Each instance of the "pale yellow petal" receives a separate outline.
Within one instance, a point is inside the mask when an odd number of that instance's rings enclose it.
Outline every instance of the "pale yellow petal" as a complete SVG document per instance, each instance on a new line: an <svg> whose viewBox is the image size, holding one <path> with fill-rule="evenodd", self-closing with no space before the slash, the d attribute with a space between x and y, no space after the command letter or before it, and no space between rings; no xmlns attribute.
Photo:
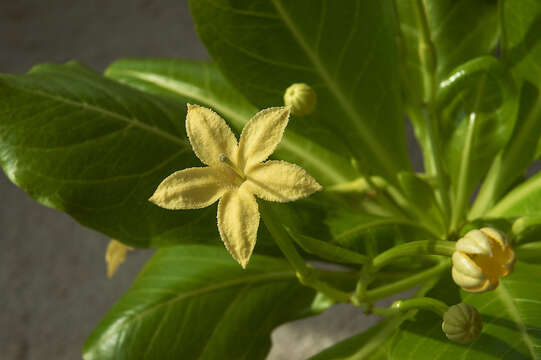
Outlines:
<svg viewBox="0 0 541 360"><path fill-rule="evenodd" d="M239 143L239 167L243 170L252 165L266 160L274 151L276 147L280 142L289 119L290 111L290 106L284 107L276 107L263 110L257 113L245 126L242 132Z"/></svg>
<svg viewBox="0 0 541 360"><path fill-rule="evenodd" d="M249 191L261 198L268 201L285 202L294 201L300 198L306 197L313 193L322 189L321 185L302 168L296 165L283 161L269 161L250 167L246 173L247 177L246 185Z"/></svg>
<svg viewBox="0 0 541 360"><path fill-rule="evenodd" d="M227 249L235 260L244 268L245 268L249 260L256 242L258 229L260 218L257 202L255 198L241 186L239 189L227 192L223 196L220 200L218 207L218 226L220 235Z"/></svg>
<svg viewBox="0 0 541 360"><path fill-rule="evenodd" d="M159 206L168 209L196 209L205 207L210 205L217 201L231 186L227 182L227 178L221 170L210 167L201 167L197 168L190 168L175 172L163 180L149 200Z"/></svg>
<svg viewBox="0 0 541 360"><path fill-rule="evenodd" d="M186 129L191 144L194 151L197 156L204 164L220 167L224 165L220 161L220 154L223 154L233 161L236 161L238 148L238 144L235 136L224 120L217 114L211 110L197 105L189 105L186 123Z"/></svg>
<svg viewBox="0 0 541 360"><path fill-rule="evenodd" d="M119 265L125 262L126 254L128 250L133 250L133 248L125 245L122 243L112 238L108 245L106 252L105 258L107 266L107 277L110 278L114 275Z"/></svg>

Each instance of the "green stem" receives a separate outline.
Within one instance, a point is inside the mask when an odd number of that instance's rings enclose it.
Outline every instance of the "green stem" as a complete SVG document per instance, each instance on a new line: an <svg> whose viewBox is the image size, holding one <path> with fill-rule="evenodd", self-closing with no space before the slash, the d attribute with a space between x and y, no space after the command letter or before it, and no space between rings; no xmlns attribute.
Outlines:
<svg viewBox="0 0 541 360"><path fill-rule="evenodd" d="M275 219L271 205L264 203L260 203L259 207L261 215L266 226L280 250L296 272L297 276L302 284L311 287L338 302L350 302L350 294L335 288L318 279L318 271L312 267L306 264L304 260L295 247L286 229L279 223Z"/></svg>
<svg viewBox="0 0 541 360"><path fill-rule="evenodd" d="M415 0L415 8L418 20L420 24L421 40L419 43L419 56L423 65L422 69L423 75L425 94L424 99L427 103L431 103L436 92L437 82L436 78L437 60L437 54L435 46L431 38L431 34L424 4L422 0Z"/></svg>
<svg viewBox="0 0 541 360"><path fill-rule="evenodd" d="M443 315L449 310L449 306L441 301L433 298L423 297L414 298L405 300L399 300L393 303L390 308L398 312L402 313L406 312L410 310L416 310L420 309L427 310L431 311L443 317Z"/></svg>
<svg viewBox="0 0 541 360"><path fill-rule="evenodd" d="M390 284L384 285L374 289L366 291L364 295L363 301L371 302L379 300L390 296L409 289L419 284L424 283L428 280L436 277L450 267L450 262L448 261L443 261L437 265L427 270L418 273L409 277Z"/></svg>
<svg viewBox="0 0 541 360"><path fill-rule="evenodd" d="M433 240L423 240L419 241L409 242L394 247L380 254L374 258L372 262L371 271L375 272L396 259L402 257L408 256L431 255L451 256L455 250L456 242Z"/></svg>

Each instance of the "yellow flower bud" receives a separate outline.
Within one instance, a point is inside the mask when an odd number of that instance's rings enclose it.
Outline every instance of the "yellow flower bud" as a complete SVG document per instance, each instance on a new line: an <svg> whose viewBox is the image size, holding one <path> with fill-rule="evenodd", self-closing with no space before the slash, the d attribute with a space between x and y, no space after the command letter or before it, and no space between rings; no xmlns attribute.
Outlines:
<svg viewBox="0 0 541 360"><path fill-rule="evenodd" d="M506 236L493 228L483 228L479 230L473 230L467 233L463 238L459 239L456 245L456 249L452 257L453 266L452 271L452 276L456 284L460 286L465 290L471 292L481 292L491 290L497 287L500 278L508 275L512 272L515 259L515 255Z"/></svg>
<svg viewBox="0 0 541 360"><path fill-rule="evenodd" d="M291 110L294 115L299 116L305 116L311 114L314 110L316 105L317 99L316 93L311 87L304 83L295 83L290 86L286 89L284 96L284 101L285 105L291 105Z"/></svg>
<svg viewBox="0 0 541 360"><path fill-rule="evenodd" d="M482 330L482 318L478 311L473 306L463 303L451 306L447 312L443 316L442 330L450 340L460 343L467 343L473 341L479 336Z"/></svg>

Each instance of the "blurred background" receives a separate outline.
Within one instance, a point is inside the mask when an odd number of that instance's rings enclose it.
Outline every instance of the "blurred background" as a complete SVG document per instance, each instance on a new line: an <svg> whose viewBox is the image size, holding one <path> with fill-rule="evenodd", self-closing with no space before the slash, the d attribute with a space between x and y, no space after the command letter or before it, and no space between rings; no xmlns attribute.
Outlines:
<svg viewBox="0 0 541 360"><path fill-rule="evenodd" d="M126 263L122 265L113 279L106 279L104 255L109 238L81 226L65 214L44 207L34 202L21 190L12 184L0 172L0 197L3 203L0 209L0 223L2 247L0 254L0 348L2 360L19 360L42 359L67 360L80 359L82 343L111 306L126 290L143 264L151 255L151 250L131 252ZM82 61L97 71L103 71L108 64L120 57L169 57L199 59L208 59L208 54L195 33L186 0L48 0L1 0L0 5L0 73L24 73L33 65L45 62L61 63L73 59ZM269 360L292 360L303 359L373 324L378 318L364 316L358 309L341 304L317 317L281 326L272 334L273 346Z"/></svg>

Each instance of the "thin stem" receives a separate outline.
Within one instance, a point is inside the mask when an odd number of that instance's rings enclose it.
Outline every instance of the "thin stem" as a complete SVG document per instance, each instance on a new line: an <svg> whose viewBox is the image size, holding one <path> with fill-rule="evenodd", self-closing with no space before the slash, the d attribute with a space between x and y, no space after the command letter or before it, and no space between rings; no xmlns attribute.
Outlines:
<svg viewBox="0 0 541 360"><path fill-rule="evenodd" d="M428 280L436 277L450 267L450 261L446 260L441 262L437 265L429 269L393 283L385 285L379 287L365 292L363 301L371 302L379 300L409 289L419 284L424 283Z"/></svg>
<svg viewBox="0 0 541 360"><path fill-rule="evenodd" d="M375 272L396 259L402 257L409 256L432 255L451 256L455 250L456 242L433 240L423 240L419 241L410 242L396 246L380 254L373 259L372 264L371 271Z"/></svg>
<svg viewBox="0 0 541 360"><path fill-rule="evenodd" d="M297 276L302 284L311 287L338 302L350 302L350 294L335 288L318 279L318 271L306 263L295 247L286 230L281 224L276 221L271 206L263 202L259 207L261 215L266 226L277 245L293 268L296 272Z"/></svg>
<svg viewBox="0 0 541 360"><path fill-rule="evenodd" d="M436 81L437 58L437 54L435 46L431 38L431 34L424 4L422 0L415 0L415 8L420 25L421 39L419 46L419 54L423 67L423 74L425 93L424 99L427 103L431 103L436 92L437 80Z"/></svg>
<svg viewBox="0 0 541 360"><path fill-rule="evenodd" d="M390 308L402 313L406 312L410 310L416 310L420 309L427 310L431 311L443 317L444 313L448 311L449 307L448 305L436 299L427 297L420 297L404 300L399 300L392 304Z"/></svg>

